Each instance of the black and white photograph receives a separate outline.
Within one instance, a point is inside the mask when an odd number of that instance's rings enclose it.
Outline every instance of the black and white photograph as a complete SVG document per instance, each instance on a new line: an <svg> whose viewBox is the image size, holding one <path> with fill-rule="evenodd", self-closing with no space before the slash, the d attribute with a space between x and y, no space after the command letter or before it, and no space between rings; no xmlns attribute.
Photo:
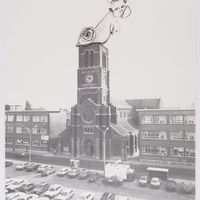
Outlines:
<svg viewBox="0 0 200 200"><path fill-rule="evenodd" d="M3 164L4 181L3 192L6 200L187 200L197 200L196 190L197 186L195 175L196 168L197 114L197 15L196 0L58 0L6 0L4 18L4 43L5 51L4 56L5 66L4 71L3 126L0 131L4 138L2 144L5 157Z"/></svg>

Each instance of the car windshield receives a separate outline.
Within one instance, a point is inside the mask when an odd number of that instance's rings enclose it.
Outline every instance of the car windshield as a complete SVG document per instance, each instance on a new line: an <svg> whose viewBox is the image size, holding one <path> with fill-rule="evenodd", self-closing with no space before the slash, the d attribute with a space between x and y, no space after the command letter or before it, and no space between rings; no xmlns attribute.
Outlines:
<svg viewBox="0 0 200 200"><path fill-rule="evenodd" d="M66 196L69 194L67 193L69 192L65 191L60 194Z"/></svg>
<svg viewBox="0 0 200 200"><path fill-rule="evenodd" d="M147 180L147 177L141 177L140 180Z"/></svg>
<svg viewBox="0 0 200 200"><path fill-rule="evenodd" d="M16 181L11 185L18 185L19 183L20 182Z"/></svg>
<svg viewBox="0 0 200 200"><path fill-rule="evenodd" d="M57 189L55 188L50 188L49 191L55 191Z"/></svg>

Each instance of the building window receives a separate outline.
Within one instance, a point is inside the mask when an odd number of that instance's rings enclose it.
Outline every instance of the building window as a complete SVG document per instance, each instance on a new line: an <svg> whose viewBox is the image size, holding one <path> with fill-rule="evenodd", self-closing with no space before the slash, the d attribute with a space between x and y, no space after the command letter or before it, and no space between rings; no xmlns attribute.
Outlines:
<svg viewBox="0 0 200 200"><path fill-rule="evenodd" d="M185 132L185 136L187 140L191 141L195 141L195 133L193 132Z"/></svg>
<svg viewBox="0 0 200 200"><path fill-rule="evenodd" d="M94 65L94 51L92 49L90 52L90 67L93 67Z"/></svg>
<svg viewBox="0 0 200 200"><path fill-rule="evenodd" d="M23 116L21 115L17 115L16 118L17 123L18 122L22 122L23 120Z"/></svg>
<svg viewBox="0 0 200 200"><path fill-rule="evenodd" d="M142 139L154 139L154 132L143 132L141 133Z"/></svg>
<svg viewBox="0 0 200 200"><path fill-rule="evenodd" d="M166 116L154 116L154 124L166 124L167 123L166 118Z"/></svg>
<svg viewBox="0 0 200 200"><path fill-rule="evenodd" d="M48 141L44 140L41 140L41 147L46 148L48 144Z"/></svg>
<svg viewBox="0 0 200 200"><path fill-rule="evenodd" d="M41 122L48 122L48 116L41 116Z"/></svg>
<svg viewBox="0 0 200 200"><path fill-rule="evenodd" d="M41 136L42 135L46 135L47 133L47 128L41 128L40 131Z"/></svg>
<svg viewBox="0 0 200 200"><path fill-rule="evenodd" d="M183 116L171 116L170 119L170 124L183 124Z"/></svg>
<svg viewBox="0 0 200 200"><path fill-rule="evenodd" d="M6 139L6 144L9 145L13 145L13 139Z"/></svg>
<svg viewBox="0 0 200 200"><path fill-rule="evenodd" d="M126 111L124 111L124 118L126 118Z"/></svg>
<svg viewBox="0 0 200 200"><path fill-rule="evenodd" d="M195 157L195 150L194 149L190 149L186 148L185 151L185 156L190 157Z"/></svg>
<svg viewBox="0 0 200 200"><path fill-rule="evenodd" d="M33 115L32 121L35 122L40 122L40 116L35 115L34 117Z"/></svg>
<svg viewBox="0 0 200 200"><path fill-rule="evenodd" d="M84 132L87 133L93 133L93 127L91 126L87 126L85 127L84 128Z"/></svg>
<svg viewBox="0 0 200 200"><path fill-rule="evenodd" d="M30 122L31 120L30 116L28 115L24 115L24 122Z"/></svg>
<svg viewBox="0 0 200 200"><path fill-rule="evenodd" d="M86 69L89 65L89 52L87 51L85 51L85 59L84 57L85 64Z"/></svg>
<svg viewBox="0 0 200 200"><path fill-rule="evenodd" d="M141 124L153 124L153 116L143 116L141 119Z"/></svg>
<svg viewBox="0 0 200 200"><path fill-rule="evenodd" d="M23 133L23 128L21 127L16 127L16 133L21 134Z"/></svg>
<svg viewBox="0 0 200 200"><path fill-rule="evenodd" d="M155 140L167 140L167 132L155 132Z"/></svg>
<svg viewBox="0 0 200 200"><path fill-rule="evenodd" d="M33 127L32 130L32 134L39 134L40 132L39 128L37 127Z"/></svg>
<svg viewBox="0 0 200 200"><path fill-rule="evenodd" d="M9 122L14 121L14 115L8 115L7 117L7 121L11 121Z"/></svg>
<svg viewBox="0 0 200 200"><path fill-rule="evenodd" d="M23 140L23 146L25 147L29 147L29 140Z"/></svg>
<svg viewBox="0 0 200 200"><path fill-rule="evenodd" d="M15 145L17 145L22 146L23 144L23 140L21 139L16 139L15 141Z"/></svg>
<svg viewBox="0 0 200 200"><path fill-rule="evenodd" d="M163 156L167 156L167 148L159 147L155 147L155 155Z"/></svg>
<svg viewBox="0 0 200 200"><path fill-rule="evenodd" d="M179 156L184 156L184 148L182 147L175 147L171 148L171 154L172 156L176 156L181 157Z"/></svg>
<svg viewBox="0 0 200 200"><path fill-rule="evenodd" d="M25 129L24 127L24 134L30 134L31 132L31 128L30 127L26 127Z"/></svg>
<svg viewBox="0 0 200 200"><path fill-rule="evenodd" d="M6 114L5 116L5 121L9 120L8 119L8 116Z"/></svg>
<svg viewBox="0 0 200 200"><path fill-rule="evenodd" d="M106 68L107 62L106 53L104 52L102 52L102 63L104 70Z"/></svg>
<svg viewBox="0 0 200 200"><path fill-rule="evenodd" d="M184 140L185 139L184 134L183 132L171 132L171 140Z"/></svg>
<svg viewBox="0 0 200 200"><path fill-rule="evenodd" d="M6 128L6 132L9 133L14 133L14 127L12 126L7 126Z"/></svg>
<svg viewBox="0 0 200 200"><path fill-rule="evenodd" d="M40 140L33 140L32 143L32 147L40 147Z"/></svg>
<svg viewBox="0 0 200 200"><path fill-rule="evenodd" d="M167 140L167 132L143 132L141 133L142 139L148 139L155 140L153 139L158 140Z"/></svg>
<svg viewBox="0 0 200 200"><path fill-rule="evenodd" d="M154 147L150 147L144 146L142 148L142 154L145 155L154 155L155 152L154 149L155 151Z"/></svg>
<svg viewBox="0 0 200 200"><path fill-rule="evenodd" d="M120 111L120 118L123 118L123 113L124 112Z"/></svg>
<svg viewBox="0 0 200 200"><path fill-rule="evenodd" d="M191 116L184 116L184 123L187 124L195 124L195 116L193 115Z"/></svg>

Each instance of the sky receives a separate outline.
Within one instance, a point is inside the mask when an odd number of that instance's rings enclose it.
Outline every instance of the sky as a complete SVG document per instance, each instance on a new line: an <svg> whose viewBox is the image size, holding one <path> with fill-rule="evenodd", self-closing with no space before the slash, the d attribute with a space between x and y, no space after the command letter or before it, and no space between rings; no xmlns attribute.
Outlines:
<svg viewBox="0 0 200 200"><path fill-rule="evenodd" d="M29 100L33 107L43 107L49 109L56 109L62 107L70 107L76 104L77 98L77 80L78 58L78 49L76 46L80 31L85 27L90 26L95 26L101 20L108 10L108 4L106 0L72 0L6 0L5 19L5 61L6 65L5 70L5 104L19 104L24 105L26 100ZM165 107L188 107L195 102L196 94L196 17L195 0L128 0L133 14L128 18L121 21L121 32L115 35L104 45L109 49L110 86L111 92L111 98L124 99L157 98L161 98Z"/></svg>

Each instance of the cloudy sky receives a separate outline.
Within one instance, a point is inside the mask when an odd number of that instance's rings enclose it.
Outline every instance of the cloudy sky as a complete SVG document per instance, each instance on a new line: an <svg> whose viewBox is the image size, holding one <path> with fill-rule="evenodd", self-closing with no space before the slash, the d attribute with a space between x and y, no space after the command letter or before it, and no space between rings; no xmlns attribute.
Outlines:
<svg viewBox="0 0 200 200"><path fill-rule="evenodd" d="M25 104L25 100L29 100L34 107L45 107L49 109L55 109L61 107L70 107L76 103L77 72L78 64L78 48L75 46L80 32L85 26L95 26L101 19L107 11L108 5L106 0L72 0L6 0L6 24L6 38L5 42L6 46L5 91L5 103L12 104ZM127 19L122 21L120 33L113 36L105 46L109 49L109 58L111 98L123 99L154 98L162 98L164 106L169 107L177 106L186 107L195 102L196 61L195 0L129 0L132 11L132 15Z"/></svg>

